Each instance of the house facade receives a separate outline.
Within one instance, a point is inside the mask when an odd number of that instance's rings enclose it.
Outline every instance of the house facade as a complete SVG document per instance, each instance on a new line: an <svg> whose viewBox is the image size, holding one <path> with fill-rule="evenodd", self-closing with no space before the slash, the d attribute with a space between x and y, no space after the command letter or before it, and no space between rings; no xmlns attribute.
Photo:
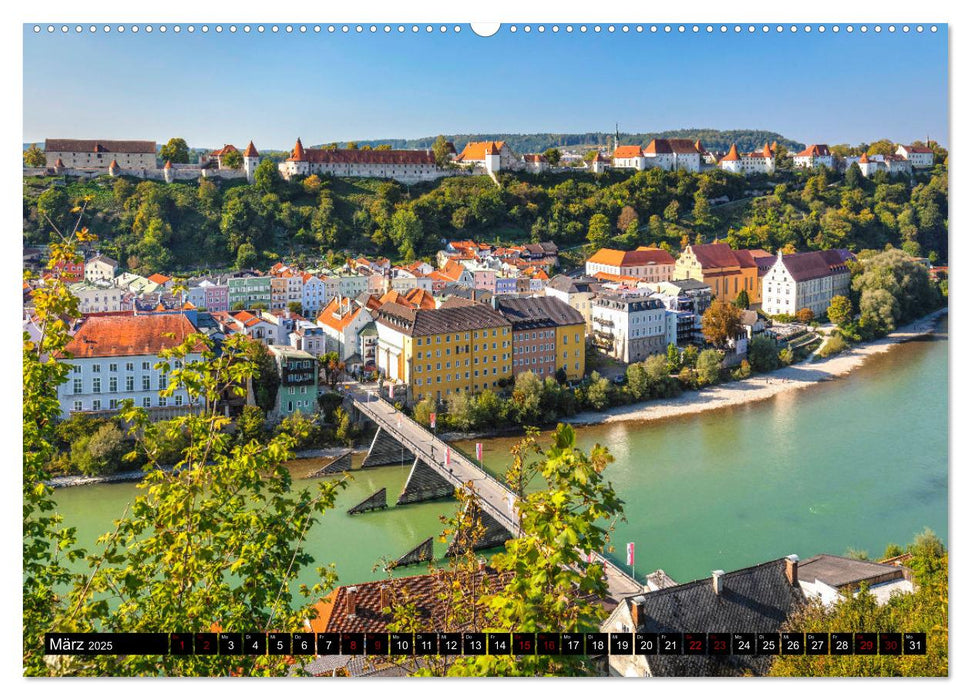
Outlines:
<svg viewBox="0 0 971 700"><path fill-rule="evenodd" d="M543 378L555 375L558 370L563 370L568 380L580 380L585 373L585 320L579 312L564 302L553 297L531 297L495 298L495 308L512 324L512 359L513 375L530 370Z"/></svg>
<svg viewBox="0 0 971 700"><path fill-rule="evenodd" d="M611 293L602 292L592 299L591 315L593 344L609 356L624 363L639 362L654 354L663 354L666 350L668 336L665 309L662 302L645 293Z"/></svg>
<svg viewBox="0 0 971 700"><path fill-rule="evenodd" d="M925 169L933 166L934 158L933 150L927 147L915 146L897 145L896 154L908 160L914 169Z"/></svg>
<svg viewBox="0 0 971 700"><path fill-rule="evenodd" d="M622 277L631 277L646 282L655 283L670 280L674 272L675 260L671 254L660 248L642 246L633 251L625 251L603 248L597 251L585 264L586 275L594 276L600 273Z"/></svg>
<svg viewBox="0 0 971 700"><path fill-rule="evenodd" d="M179 314L146 314L141 315L95 316L86 319L64 349L71 357L63 361L69 366L68 381L58 387L58 398L63 419L75 413L103 414L117 412L123 400L130 399L137 406L145 408L153 420L167 419L197 408L189 406L189 395L181 386L169 397L158 396L159 390L168 387L168 376L154 366L161 361L160 352L181 344L188 335L197 331L187 318ZM186 359L192 361L201 359L201 353L190 353ZM178 361L172 361L172 367L179 367Z"/></svg>
<svg viewBox="0 0 971 700"><path fill-rule="evenodd" d="M758 259L771 257L769 253L759 250L736 250L724 243L688 245L676 261L673 280L695 279L703 282L711 287L715 299L728 302L734 302L740 292L745 290L751 304L759 303L761 297Z"/></svg>
<svg viewBox="0 0 971 700"><path fill-rule="evenodd" d="M579 277L575 278L564 275L557 275L544 287L544 294L564 302L579 312L584 319L587 334L592 333L591 308L591 301L600 288L598 281L591 277Z"/></svg>
<svg viewBox="0 0 971 700"><path fill-rule="evenodd" d="M123 170L157 169L156 146L155 141L136 141L65 139L46 139L44 148L47 168L54 169L60 159L62 168L73 169L100 169L107 170L114 160Z"/></svg>
<svg viewBox="0 0 971 700"><path fill-rule="evenodd" d="M346 177L386 178L408 183L435 180L445 175L446 171L437 165L434 154L429 150L369 150L347 149L305 149L299 138L289 157L279 165L279 172L288 180L295 176L305 176L313 174Z"/></svg>
<svg viewBox="0 0 971 700"><path fill-rule="evenodd" d="M472 302L431 310L409 308L389 301L374 313L378 333L377 366L387 379L406 386L407 402L419 401L428 396L440 401L457 392L476 392L497 387L500 381L512 377L512 327L508 320L488 305Z"/></svg>
<svg viewBox="0 0 971 700"><path fill-rule="evenodd" d="M269 349L277 364L280 380L274 413L283 419L296 413L313 414L317 409L318 383L318 371L316 357L307 352L287 346L270 346Z"/></svg>
<svg viewBox="0 0 971 700"><path fill-rule="evenodd" d="M84 280L90 282L111 281L116 277L118 266L118 262L104 255L98 254L87 260L84 265Z"/></svg>
<svg viewBox="0 0 971 700"><path fill-rule="evenodd" d="M827 144L811 144L807 148L793 156L793 160L794 166L799 168L814 169L820 167L832 168L835 165Z"/></svg>
<svg viewBox="0 0 971 700"><path fill-rule="evenodd" d="M779 255L762 281L762 309L769 315L785 314L794 315L803 308L809 308L816 317L824 315L833 297L837 295L848 296L850 287L850 273L846 262L854 257L847 250L807 251L790 255Z"/></svg>

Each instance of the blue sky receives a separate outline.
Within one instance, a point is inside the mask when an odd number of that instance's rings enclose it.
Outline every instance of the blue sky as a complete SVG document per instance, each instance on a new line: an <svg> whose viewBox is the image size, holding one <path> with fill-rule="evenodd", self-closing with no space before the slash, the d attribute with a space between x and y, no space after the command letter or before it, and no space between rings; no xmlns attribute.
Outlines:
<svg viewBox="0 0 971 700"><path fill-rule="evenodd" d="M948 78L946 26L935 33L800 33L654 34L510 33L505 26L495 37L477 37L465 26L460 34L333 34L179 33L36 33L24 26L24 142L41 141L46 137L167 139L179 135L198 148L254 140L258 148L290 148L298 135L307 144L358 139L412 138L442 133L611 131L617 121L622 131L639 132L691 127L768 129L801 142L856 143L884 137L905 143L926 136L948 143Z"/></svg>

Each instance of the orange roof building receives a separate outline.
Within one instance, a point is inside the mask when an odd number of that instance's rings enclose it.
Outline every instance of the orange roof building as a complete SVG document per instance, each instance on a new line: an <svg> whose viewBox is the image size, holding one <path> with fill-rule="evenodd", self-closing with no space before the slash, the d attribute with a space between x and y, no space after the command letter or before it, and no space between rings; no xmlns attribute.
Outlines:
<svg viewBox="0 0 971 700"><path fill-rule="evenodd" d="M483 141L481 142L471 142L467 143L462 152L457 156L456 161L464 163L484 163L486 155L501 155L503 150L506 146L506 141Z"/></svg>
<svg viewBox="0 0 971 700"><path fill-rule="evenodd" d="M253 143L252 139L246 148L243 153L244 158L258 158L259 154Z"/></svg>
<svg viewBox="0 0 971 700"><path fill-rule="evenodd" d="M693 279L703 282L712 288L713 297L722 301L734 302L740 292L744 290L748 294L750 305L761 302L760 267L758 262L760 258L770 258L771 254L761 250L737 250L724 243L711 243L713 244L688 245L675 264L674 280Z"/></svg>
<svg viewBox="0 0 971 700"><path fill-rule="evenodd" d="M592 276L602 273L615 277L622 277L647 282L662 282L670 280L674 271L675 259L665 250L654 247L640 247L633 251L626 251L604 248L596 252L586 263L586 274Z"/></svg>
<svg viewBox="0 0 971 700"><path fill-rule="evenodd" d="M124 400L132 400L136 406L146 408L151 416L163 419L191 410L189 396L184 388L177 388L171 396L160 397L158 393L162 387L160 372L153 366L160 361L159 353L179 346L198 331L183 313L128 313L122 314L87 316L65 348L64 361L76 368L70 375L72 380L58 386L58 397L63 418L78 413L116 413ZM199 342L185 359L197 361L205 346Z"/></svg>

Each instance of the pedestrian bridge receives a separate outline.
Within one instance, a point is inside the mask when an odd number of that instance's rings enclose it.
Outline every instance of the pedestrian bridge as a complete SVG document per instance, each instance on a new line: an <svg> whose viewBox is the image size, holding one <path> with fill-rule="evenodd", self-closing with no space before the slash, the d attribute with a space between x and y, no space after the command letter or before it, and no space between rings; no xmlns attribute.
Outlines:
<svg viewBox="0 0 971 700"><path fill-rule="evenodd" d="M386 401L358 387L348 389L348 398L359 413L377 425L377 430L362 465L363 468L385 465L411 463L411 471L404 488L397 501L398 505L453 496L456 488L471 482L480 505L485 533L479 547L498 546L518 533L519 519L513 491L478 465ZM614 563L598 554L594 557L603 564L610 597L615 602L626 596L644 591L644 587Z"/></svg>

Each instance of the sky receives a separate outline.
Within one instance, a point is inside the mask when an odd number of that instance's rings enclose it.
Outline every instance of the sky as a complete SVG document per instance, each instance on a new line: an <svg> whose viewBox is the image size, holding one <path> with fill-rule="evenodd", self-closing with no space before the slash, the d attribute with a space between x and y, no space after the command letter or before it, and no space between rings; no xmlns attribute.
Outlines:
<svg viewBox="0 0 971 700"><path fill-rule="evenodd" d="M948 52L946 24L936 32L798 33L708 33L565 33L511 32L506 24L493 37L478 37L464 24L461 32L389 33L337 33L273 34L214 32L130 32L35 33L32 25L24 25L24 142L39 142L51 138L153 139L161 143L177 135L200 149L253 140L259 149L290 149L298 136L308 145L335 141L422 137L444 133L504 133L613 131L616 122L622 132L649 132L680 128L765 129L803 143L859 143L884 138L906 143L927 137L948 144Z"/></svg>

